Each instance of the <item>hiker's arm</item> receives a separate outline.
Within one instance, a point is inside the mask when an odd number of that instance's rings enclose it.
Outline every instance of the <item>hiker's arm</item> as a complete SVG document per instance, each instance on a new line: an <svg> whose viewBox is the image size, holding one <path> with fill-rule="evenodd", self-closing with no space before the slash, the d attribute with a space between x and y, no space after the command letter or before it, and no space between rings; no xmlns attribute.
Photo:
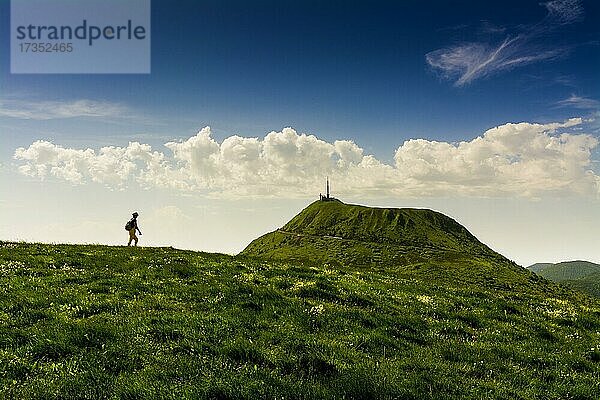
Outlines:
<svg viewBox="0 0 600 400"><path fill-rule="evenodd" d="M142 233L136 223L136 228L140 235L142 235Z"/></svg>

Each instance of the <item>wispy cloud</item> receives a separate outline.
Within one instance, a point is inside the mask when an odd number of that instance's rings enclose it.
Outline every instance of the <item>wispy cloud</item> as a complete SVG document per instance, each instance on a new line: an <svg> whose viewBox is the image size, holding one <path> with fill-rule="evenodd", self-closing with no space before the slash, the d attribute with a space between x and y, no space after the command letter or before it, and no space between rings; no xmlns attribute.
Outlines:
<svg viewBox="0 0 600 400"><path fill-rule="evenodd" d="M506 34L501 41L485 42L481 41L456 44L430 52L425 56L427 63L445 78L454 81L455 86L462 86L497 73L538 62L563 57L568 54L570 48L562 46L550 46L541 39L548 34L557 30L560 26L578 22L583 16L583 8L578 0L555 0L542 4L547 10L547 15L539 22L521 27L511 34ZM486 22L488 26L493 26L493 34L502 33L502 28Z"/></svg>
<svg viewBox="0 0 600 400"><path fill-rule="evenodd" d="M401 197L462 195L467 196L535 196L565 194L600 195L600 177L591 169L591 154L598 145L598 139L589 134L564 132L573 131L585 124L580 117L560 123L538 124L525 122L498 126L469 141L453 143L414 139L405 142L396 149L393 163L387 163L367 154L356 143L346 140L327 142L312 135L302 134L289 127L260 138L230 136L219 143L212 136L209 126L185 140L165 143L166 151L155 151L150 145L134 142L125 147L104 147L99 150L68 148L41 140L15 150L14 157L22 174L40 179L56 179L77 184L95 182L117 190L135 184L147 189L161 188L189 193L197 193L212 197L268 197L293 198L304 197L320 186L323 175L329 175L336 184L336 192L342 195L376 196L380 195Z"/></svg>
<svg viewBox="0 0 600 400"><path fill-rule="evenodd" d="M548 14L545 19L548 20L552 23L557 23L563 25L577 22L583 19L584 11L582 6L580 0L554 0L544 3L540 3L548 10Z"/></svg>
<svg viewBox="0 0 600 400"><path fill-rule="evenodd" d="M491 22L486 20L482 20L479 29L481 33L486 34L500 34L506 32L507 28L502 26L497 25Z"/></svg>
<svg viewBox="0 0 600 400"><path fill-rule="evenodd" d="M555 77L554 76L553 82L560 85L568 87L576 87L576 82L575 84L576 79L572 76L566 75L559 75Z"/></svg>
<svg viewBox="0 0 600 400"><path fill-rule="evenodd" d="M41 120L62 119L82 117L122 117L128 115L128 107L119 104L108 102L90 100L60 101L32 101L20 99L0 99L0 116L19 119L34 120Z"/></svg>
<svg viewBox="0 0 600 400"><path fill-rule="evenodd" d="M583 97L572 94L571 96L563 100L557 102L556 105L560 107L568 107L587 110L595 110L600 109L600 101L587 97Z"/></svg>

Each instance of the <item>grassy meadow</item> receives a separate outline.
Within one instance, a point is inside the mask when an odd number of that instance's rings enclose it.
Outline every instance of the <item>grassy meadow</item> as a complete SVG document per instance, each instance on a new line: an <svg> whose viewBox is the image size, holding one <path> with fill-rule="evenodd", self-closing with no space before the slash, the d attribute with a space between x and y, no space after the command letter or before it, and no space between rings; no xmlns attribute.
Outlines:
<svg viewBox="0 0 600 400"><path fill-rule="evenodd" d="M277 261L184 251L168 248L136 248L83 245L55 245L0 242L0 398L11 399L482 399L597 399L600 392L600 302L548 281L516 266L501 268L493 261L475 258L424 261L397 267L368 267Z"/></svg>

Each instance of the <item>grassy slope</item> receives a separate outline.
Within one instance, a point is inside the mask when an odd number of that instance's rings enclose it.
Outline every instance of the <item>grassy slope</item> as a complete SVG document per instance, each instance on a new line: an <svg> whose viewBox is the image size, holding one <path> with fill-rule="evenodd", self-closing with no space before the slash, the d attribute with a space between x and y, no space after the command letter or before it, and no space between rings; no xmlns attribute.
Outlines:
<svg viewBox="0 0 600 400"><path fill-rule="evenodd" d="M531 274L484 258L436 260L391 268L315 266L156 248L20 244L0 243L0 398L412 398L416 399L487 398L595 398L600 391L600 303Z"/></svg>
<svg viewBox="0 0 600 400"><path fill-rule="evenodd" d="M466 254L507 261L502 257L488 248L480 242L462 226L452 219L440 213L424 209L408 209L374 208L345 204L339 201L325 202L317 201L308 206L281 229L262 236L251 243L241 254L268 259L311 261L336 265L402 265L428 261L432 258L449 258L462 257Z"/></svg>
<svg viewBox="0 0 600 400"><path fill-rule="evenodd" d="M526 268L535 273L537 273L546 268L555 264L551 263L537 263L530 266Z"/></svg>
<svg viewBox="0 0 600 400"><path fill-rule="evenodd" d="M585 261L570 261L553 264L534 264L528 268L539 275L547 279L567 285L591 294L600 297L600 265ZM535 268L540 265L544 266L540 268Z"/></svg>
<svg viewBox="0 0 600 400"><path fill-rule="evenodd" d="M306 208L283 227L283 231L316 235L327 235L359 240L369 242L386 242L400 245L423 246L438 246L460 250L475 247L481 243L462 226L452 219L440 213L425 209L410 209L376 208L346 204L339 201L324 202L316 201Z"/></svg>
<svg viewBox="0 0 600 400"><path fill-rule="evenodd" d="M594 273L575 280L567 280L560 282L577 289L595 296L600 297L600 273Z"/></svg>

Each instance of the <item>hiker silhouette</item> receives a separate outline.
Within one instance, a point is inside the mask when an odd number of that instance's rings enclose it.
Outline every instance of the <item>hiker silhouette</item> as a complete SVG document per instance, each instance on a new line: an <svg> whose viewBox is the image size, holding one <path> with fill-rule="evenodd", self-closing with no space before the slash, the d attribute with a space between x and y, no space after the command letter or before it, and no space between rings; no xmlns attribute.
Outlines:
<svg viewBox="0 0 600 400"><path fill-rule="evenodd" d="M136 229L139 234L141 237L142 233L139 229L137 221L138 213L134 212L132 215L133 218L129 221L127 223L125 227L125 228L129 233L129 240L127 246L130 246L132 241L134 241L134 246L137 246L138 242L138 238L136 235Z"/></svg>

